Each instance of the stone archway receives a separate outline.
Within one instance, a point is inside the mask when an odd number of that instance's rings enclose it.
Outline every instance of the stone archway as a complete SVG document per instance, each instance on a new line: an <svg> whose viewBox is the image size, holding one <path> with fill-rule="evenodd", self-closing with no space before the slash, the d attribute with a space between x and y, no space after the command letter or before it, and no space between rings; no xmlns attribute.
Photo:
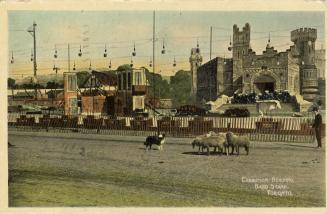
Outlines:
<svg viewBox="0 0 327 214"><path fill-rule="evenodd" d="M263 70L251 76L251 91L253 91L257 93L262 93L267 90L271 92L278 90L280 90L281 84L280 78L274 73L268 70Z"/></svg>

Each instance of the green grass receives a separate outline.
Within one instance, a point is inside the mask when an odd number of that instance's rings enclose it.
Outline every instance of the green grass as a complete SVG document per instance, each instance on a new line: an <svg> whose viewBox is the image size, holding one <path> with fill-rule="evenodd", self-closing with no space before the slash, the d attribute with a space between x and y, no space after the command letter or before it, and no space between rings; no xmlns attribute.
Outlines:
<svg viewBox="0 0 327 214"><path fill-rule="evenodd" d="M96 174L88 174L84 172L76 171L60 171L57 169L29 169L29 171L25 170L11 170L10 175L13 181L9 184L9 206L119 206L158 206L162 207L173 206L179 207L184 206L202 206L235 207L239 206L246 207L262 206L269 207L281 207L298 206L302 207L325 206L325 201L311 198L289 197L277 197L269 196L265 193L239 187L227 182L222 182L217 185L210 183L191 181L186 182L184 178L166 177L159 178L149 176L141 173L137 174L120 171L101 172ZM42 174L38 173L42 170Z"/></svg>

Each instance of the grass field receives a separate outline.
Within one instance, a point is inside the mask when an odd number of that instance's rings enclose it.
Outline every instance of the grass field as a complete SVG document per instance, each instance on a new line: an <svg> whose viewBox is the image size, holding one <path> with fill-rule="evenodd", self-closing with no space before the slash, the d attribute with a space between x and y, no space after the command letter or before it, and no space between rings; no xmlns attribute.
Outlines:
<svg viewBox="0 0 327 214"><path fill-rule="evenodd" d="M9 149L9 206L13 207L40 206L143 206L199 206L236 207L295 207L320 207L325 206L325 149L319 150L313 148L314 144L260 143L253 144L250 150L250 155L246 156L244 152L239 156L199 155L190 145L166 144L163 151L154 150L145 152L142 142L125 142L79 139L79 140L48 137L40 137L9 135L9 141L16 146ZM274 196L268 195L266 190L256 190L253 183L242 183L242 177L255 178L292 178L294 182L286 184L287 190L292 192L293 196ZM82 146L85 148L85 155L80 154Z"/></svg>

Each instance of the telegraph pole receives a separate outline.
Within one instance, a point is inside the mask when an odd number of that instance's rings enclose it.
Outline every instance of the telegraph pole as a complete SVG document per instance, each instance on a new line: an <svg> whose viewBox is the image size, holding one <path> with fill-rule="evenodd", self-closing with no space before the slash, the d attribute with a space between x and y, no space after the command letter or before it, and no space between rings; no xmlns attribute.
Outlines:
<svg viewBox="0 0 327 214"><path fill-rule="evenodd" d="M154 116L154 121L156 118L156 108L155 91L155 75L154 77L155 73L155 11L153 11L153 61L152 59L153 63L153 68L152 66L153 70L153 94L154 104L153 108ZM160 132L158 122L157 123L157 134L159 137Z"/></svg>
<svg viewBox="0 0 327 214"><path fill-rule="evenodd" d="M210 26L210 61L212 57L212 26Z"/></svg>
<svg viewBox="0 0 327 214"><path fill-rule="evenodd" d="M68 44L68 72L70 72L70 44Z"/></svg>
<svg viewBox="0 0 327 214"><path fill-rule="evenodd" d="M27 31L33 36L33 39L34 53L33 60L34 76L34 80L36 80L37 74L37 70L36 53L36 27L37 25L34 21L33 24L32 29L28 29ZM36 82L35 85L35 98L37 101L37 93Z"/></svg>
<svg viewBox="0 0 327 214"><path fill-rule="evenodd" d="M155 111L155 107L156 103L155 98L155 75L154 77L155 73L155 11L153 11L153 54L152 59L153 65L152 69L153 67L153 75L152 79L153 89L153 101L154 99L153 104L154 104L153 107L154 118L156 113Z"/></svg>

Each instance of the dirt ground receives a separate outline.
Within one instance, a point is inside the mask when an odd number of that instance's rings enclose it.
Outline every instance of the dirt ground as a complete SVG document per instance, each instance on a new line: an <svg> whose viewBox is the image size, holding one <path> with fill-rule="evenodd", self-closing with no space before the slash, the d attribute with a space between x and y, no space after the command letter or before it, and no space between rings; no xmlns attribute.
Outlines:
<svg viewBox="0 0 327 214"><path fill-rule="evenodd" d="M240 156L234 155L230 156L213 154L209 156L199 154L190 145L182 144L166 144L163 151L156 150L146 151L142 142L124 142L97 140L44 137L9 135L9 142L15 146L9 149L9 207L22 206L26 207L41 206L180 206L253 207L287 207L291 206L304 207L320 207L325 206L325 144L322 149L316 149L312 143L302 144L274 143L263 142L252 144L248 157L242 149ZM272 182L272 177L282 179L277 182ZM253 184L249 179L257 179ZM269 195L267 188L271 191Z"/></svg>

